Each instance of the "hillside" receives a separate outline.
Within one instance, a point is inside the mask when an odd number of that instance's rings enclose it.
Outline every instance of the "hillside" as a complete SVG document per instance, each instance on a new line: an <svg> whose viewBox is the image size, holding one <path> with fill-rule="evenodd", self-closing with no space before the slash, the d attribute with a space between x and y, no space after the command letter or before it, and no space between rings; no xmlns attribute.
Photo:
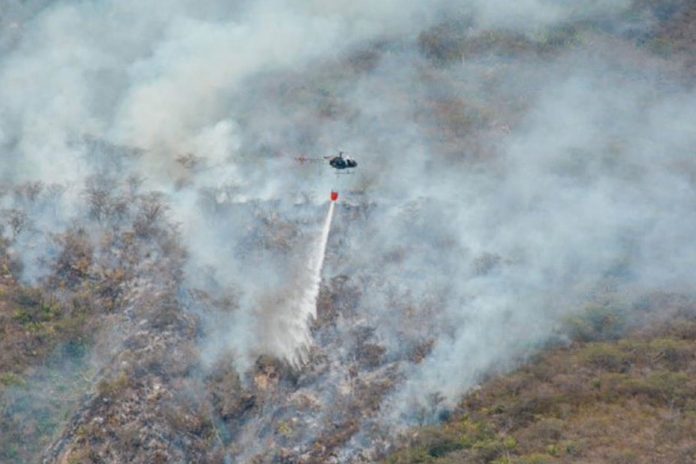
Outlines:
<svg viewBox="0 0 696 464"><path fill-rule="evenodd" d="M589 463L684 463L696 461L696 314L693 303L662 297L655 308L668 314L650 318L650 324L629 330L620 336L615 330L619 317L611 312L591 312L573 323L584 328L568 346L549 348L512 373L492 377L466 396L443 425L414 429L408 436L409 445L383 462L392 464L421 463L494 463L498 464Z"/></svg>

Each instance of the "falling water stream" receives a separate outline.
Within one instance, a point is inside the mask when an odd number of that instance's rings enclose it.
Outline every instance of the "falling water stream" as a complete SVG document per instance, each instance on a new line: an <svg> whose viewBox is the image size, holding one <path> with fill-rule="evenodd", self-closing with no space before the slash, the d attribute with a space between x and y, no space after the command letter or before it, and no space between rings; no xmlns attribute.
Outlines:
<svg viewBox="0 0 696 464"><path fill-rule="evenodd" d="M294 331L297 336L294 345L298 348L290 360L291 364L298 365L304 363L304 355L311 342L309 333L308 322L316 316L316 306L320 288L323 265L335 207L335 202L331 201L327 215L320 236L312 249L307 266L308 278L304 287L301 292L297 309L296 315L297 326L300 330Z"/></svg>

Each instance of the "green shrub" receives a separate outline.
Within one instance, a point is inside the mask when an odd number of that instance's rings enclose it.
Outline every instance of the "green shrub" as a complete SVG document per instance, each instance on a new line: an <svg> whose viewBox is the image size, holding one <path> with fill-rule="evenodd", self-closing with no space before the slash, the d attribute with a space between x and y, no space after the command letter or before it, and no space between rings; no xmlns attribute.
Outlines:
<svg viewBox="0 0 696 464"><path fill-rule="evenodd" d="M668 371L661 371L652 374L645 378L627 378L617 386L620 394L645 397L649 401L654 404L672 404L681 406L685 405L688 398L696 394L689 384L689 376L685 373L676 373Z"/></svg>
<svg viewBox="0 0 696 464"><path fill-rule="evenodd" d="M110 398L114 398L131 386L131 379L124 371L118 376L111 380L103 380L98 383L97 388L99 396Z"/></svg>
<svg viewBox="0 0 696 464"><path fill-rule="evenodd" d="M529 455L523 456L516 462L519 464L554 464L559 461L552 456L550 456L547 454L538 453L534 453Z"/></svg>
<svg viewBox="0 0 696 464"><path fill-rule="evenodd" d="M15 310L13 319L23 325L27 326L55 320L61 315L61 309L55 302L45 299L38 290L22 288L18 290L14 298L15 302L21 307Z"/></svg>
<svg viewBox="0 0 696 464"><path fill-rule="evenodd" d="M626 318L625 311L621 308L610 306L591 306L582 313L578 315L566 319L565 325L568 329L570 334L573 339L586 342L616 339L624 334L626 327Z"/></svg>
<svg viewBox="0 0 696 464"><path fill-rule="evenodd" d="M625 372L630 365L630 357L616 345L605 343L595 343L585 348L580 354L580 360L587 364L599 369L611 372Z"/></svg>
<svg viewBox="0 0 696 464"><path fill-rule="evenodd" d="M695 347L687 341L668 338L660 338L650 342L649 345L652 356L651 361L663 364L670 370L675 371L685 369L692 358L693 360Z"/></svg>
<svg viewBox="0 0 696 464"><path fill-rule="evenodd" d="M6 386L24 386L26 383L24 379L15 374L11 372L4 372L0 374L0 384Z"/></svg>

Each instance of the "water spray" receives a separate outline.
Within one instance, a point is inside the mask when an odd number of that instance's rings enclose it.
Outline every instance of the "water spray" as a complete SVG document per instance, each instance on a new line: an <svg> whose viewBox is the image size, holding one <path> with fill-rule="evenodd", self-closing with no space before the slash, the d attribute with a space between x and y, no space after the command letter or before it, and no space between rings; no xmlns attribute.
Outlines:
<svg viewBox="0 0 696 464"><path fill-rule="evenodd" d="M301 294L298 307L297 321L301 324L302 328L301 337L297 342L297 349L290 360L293 365L297 366L305 362L305 355L311 343L310 335L308 325L309 321L316 317L317 307L317 301L320 289L322 271L334 212L334 208L338 198L338 192L332 191L330 198L331 199L328 212L322 228L321 234L309 258L308 271L309 278L306 286Z"/></svg>

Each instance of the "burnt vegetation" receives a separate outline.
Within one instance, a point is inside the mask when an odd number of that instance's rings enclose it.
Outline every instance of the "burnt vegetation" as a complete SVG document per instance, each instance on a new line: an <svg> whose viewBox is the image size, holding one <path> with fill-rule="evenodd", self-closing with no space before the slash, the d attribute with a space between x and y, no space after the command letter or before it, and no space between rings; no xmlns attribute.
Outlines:
<svg viewBox="0 0 696 464"><path fill-rule="evenodd" d="M137 192L131 183L120 187L109 178L94 179L85 188L88 215L62 232L40 231L33 218L59 199L60 190L35 183L20 187L10 193L25 212L19 228L16 215L5 216L6 238L2 242L2 279L0 287L0 393L4 406L0 421L0 457L3 462L33 462L60 432L71 410L78 407L80 395L95 387L98 397L115 398L120 392L137 391L136 371L111 374L107 371L94 372L91 358L87 353L109 348L97 336L120 327L139 281L155 271L170 285L176 285L183 256L176 233L164 216L165 206L157 196ZM21 263L12 251L15 243L24 239L23 234L51 250L49 261ZM31 275L37 263L43 271L40 275ZM37 385L43 384L47 391L35 391ZM165 311L160 311L154 321L162 318ZM18 281L20 277L31 284L23 284Z"/></svg>

